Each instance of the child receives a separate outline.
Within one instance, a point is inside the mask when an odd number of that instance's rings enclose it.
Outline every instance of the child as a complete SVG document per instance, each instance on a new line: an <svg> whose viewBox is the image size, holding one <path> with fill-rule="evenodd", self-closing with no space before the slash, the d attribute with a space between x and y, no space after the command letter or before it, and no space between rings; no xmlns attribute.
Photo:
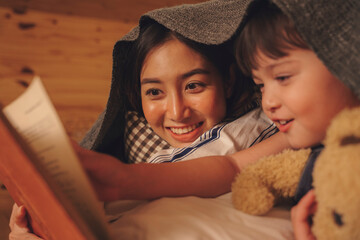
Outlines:
<svg viewBox="0 0 360 240"><path fill-rule="evenodd" d="M334 116L338 114L342 109L360 106L358 89L347 81L353 72L351 70L352 66L356 66L358 61L358 53L354 52L347 57L356 59L349 67L338 61L342 57L332 58L330 63L327 58L330 53L323 55L325 46L323 41L321 47L315 45L312 39L313 45L308 45L298 31L291 20L274 4L267 1L262 1L254 6L247 23L237 40L237 57L239 66L244 73L252 77L261 90L262 94L262 106L268 117L274 121L278 128L287 138L293 149L312 147L314 156L309 158L309 167L315 160L317 155L322 148L321 144L326 134L326 130ZM307 221L309 217L316 210L314 193L311 191L303 197L311 187L311 177L302 176L295 199L303 198L292 211L292 218L296 239L314 239ZM336 26L327 26L332 31L337 26L342 26L344 32L353 30L354 23L347 20L339 8L338 12L326 16L337 19ZM346 1L341 3L345 12L351 16L351 1ZM342 43L347 44L345 36L338 33L334 38L343 38ZM344 76L336 74L342 66L345 70ZM323 62L328 63L334 72L330 72ZM348 84L352 89L348 88L344 83ZM322 61L317 56L323 56ZM343 27L341 22L346 22ZM311 50L316 48L318 52Z"/></svg>

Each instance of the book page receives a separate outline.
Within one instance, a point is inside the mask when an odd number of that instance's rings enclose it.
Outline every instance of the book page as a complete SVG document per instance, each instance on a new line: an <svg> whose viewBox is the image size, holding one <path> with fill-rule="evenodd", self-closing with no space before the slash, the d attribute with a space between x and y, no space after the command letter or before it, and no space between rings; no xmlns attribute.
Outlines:
<svg viewBox="0 0 360 240"><path fill-rule="evenodd" d="M107 226L104 215L96 198L96 196L74 150L63 126L47 94L39 77L35 77L28 89L18 98L3 109L4 114L15 129L17 131L34 154L39 162L34 164L40 164L47 172L74 206L79 212L96 236L102 239L106 239L107 231Z"/></svg>

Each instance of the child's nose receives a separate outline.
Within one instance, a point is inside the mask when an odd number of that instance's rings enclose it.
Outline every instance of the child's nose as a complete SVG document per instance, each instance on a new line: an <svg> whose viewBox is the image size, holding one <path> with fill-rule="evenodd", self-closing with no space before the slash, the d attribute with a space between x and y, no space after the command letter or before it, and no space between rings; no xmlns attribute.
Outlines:
<svg viewBox="0 0 360 240"><path fill-rule="evenodd" d="M180 121L190 116L190 110L189 105L185 99L178 95L171 96L168 100L167 108L168 118L174 121Z"/></svg>
<svg viewBox="0 0 360 240"><path fill-rule="evenodd" d="M268 112L274 113L279 107L280 109L281 104L278 98L278 97L275 96L277 95L271 92L263 92L262 95L262 105L264 110Z"/></svg>

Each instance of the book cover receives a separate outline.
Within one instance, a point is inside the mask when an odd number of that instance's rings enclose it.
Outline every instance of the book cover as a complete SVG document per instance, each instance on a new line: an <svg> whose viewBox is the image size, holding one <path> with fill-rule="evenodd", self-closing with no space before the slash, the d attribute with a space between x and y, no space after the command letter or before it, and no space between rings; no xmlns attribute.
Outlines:
<svg viewBox="0 0 360 240"><path fill-rule="evenodd" d="M111 239L109 231L101 205L96 196L76 154L61 122L49 98L39 77L35 77L28 89L20 96L7 106L2 109L0 123L0 178L17 204L25 206L29 214L31 224L35 233L47 239Z"/></svg>

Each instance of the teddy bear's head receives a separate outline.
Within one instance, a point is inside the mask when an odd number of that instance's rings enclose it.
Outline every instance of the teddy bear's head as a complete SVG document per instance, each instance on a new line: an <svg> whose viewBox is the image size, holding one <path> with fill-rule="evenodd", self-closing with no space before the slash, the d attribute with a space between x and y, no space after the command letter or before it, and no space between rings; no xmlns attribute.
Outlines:
<svg viewBox="0 0 360 240"><path fill-rule="evenodd" d="M317 210L314 216L312 230L318 240L344 239L353 240L360 239L360 107L349 110L345 110L335 117L328 129L324 144L324 148L315 163L313 174L313 183L317 204ZM270 210L279 197L294 197L299 180L310 152L308 148L296 151L286 151L282 153L264 158L244 169L236 178L232 186L232 196L234 207L249 214L261 215Z"/></svg>
<svg viewBox="0 0 360 240"><path fill-rule="evenodd" d="M328 240L335 239L360 239L360 108L349 110L345 110L336 117L328 129L326 138L324 143L325 148L316 161L313 174L314 182L313 181L317 204L317 210L314 216L312 231L319 240L324 239Z"/></svg>

